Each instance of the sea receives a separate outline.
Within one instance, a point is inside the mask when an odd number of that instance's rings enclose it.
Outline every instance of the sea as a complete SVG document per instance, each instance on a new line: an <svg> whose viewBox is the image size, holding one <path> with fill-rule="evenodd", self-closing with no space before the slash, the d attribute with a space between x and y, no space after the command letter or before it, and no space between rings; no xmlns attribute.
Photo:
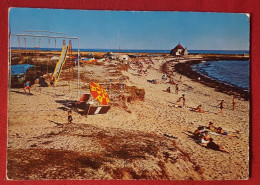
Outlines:
<svg viewBox="0 0 260 185"><path fill-rule="evenodd" d="M243 89L248 90L250 89L250 79L249 81L250 74L249 67L250 69L250 64L249 60L238 61L236 60L222 60L218 61L207 61L203 63L192 65L193 70L198 72L211 78L228 84L231 85L243 88Z"/></svg>
<svg viewBox="0 0 260 185"><path fill-rule="evenodd" d="M193 70L209 77L223 82L235 86L240 87L246 90L250 90L250 74L249 67L250 69L250 64L249 60L241 61L231 60L233 61L222 60L220 61L206 61L205 63L201 63L193 65L192 68ZM249 54L249 50L189 50L188 49L189 53L198 54ZM140 50L134 49L121 49L120 52L131 53L149 53L160 54L169 53L171 50L148 50L138 49ZM117 49L79 49L79 51L98 52L113 52L115 53L120 51ZM12 72L17 73L22 71L26 71L28 67L33 67L31 66L27 66L23 69L22 67L17 65L14 69L12 66ZM45 51L51 50L49 51L61 50L61 48L39 48ZM12 49L19 49L18 47L12 47ZM74 47L73 51L78 51ZM27 48L33 50L35 48ZM25 48L21 48L21 49L25 49Z"/></svg>

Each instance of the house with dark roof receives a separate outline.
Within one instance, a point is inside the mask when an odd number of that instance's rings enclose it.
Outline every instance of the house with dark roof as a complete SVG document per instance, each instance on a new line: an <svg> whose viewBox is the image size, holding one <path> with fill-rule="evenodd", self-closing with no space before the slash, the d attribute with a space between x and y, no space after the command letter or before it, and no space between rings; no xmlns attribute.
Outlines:
<svg viewBox="0 0 260 185"><path fill-rule="evenodd" d="M170 54L173 56L189 55L188 54L187 48L183 48L183 46L179 43L175 48L170 51Z"/></svg>

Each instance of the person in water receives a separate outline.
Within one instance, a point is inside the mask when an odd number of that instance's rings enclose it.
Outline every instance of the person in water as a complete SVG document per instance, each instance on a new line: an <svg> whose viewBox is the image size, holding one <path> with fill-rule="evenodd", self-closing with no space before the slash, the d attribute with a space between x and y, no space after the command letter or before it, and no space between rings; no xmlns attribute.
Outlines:
<svg viewBox="0 0 260 185"><path fill-rule="evenodd" d="M25 94L27 94L26 89L28 89L29 90L29 94L30 94L30 82L28 81L27 80L24 84L24 89L23 87Z"/></svg>

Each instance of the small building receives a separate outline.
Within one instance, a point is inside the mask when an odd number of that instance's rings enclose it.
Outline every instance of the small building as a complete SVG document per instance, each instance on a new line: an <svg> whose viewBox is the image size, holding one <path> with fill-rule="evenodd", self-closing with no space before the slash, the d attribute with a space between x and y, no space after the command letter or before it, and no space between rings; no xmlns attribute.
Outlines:
<svg viewBox="0 0 260 185"><path fill-rule="evenodd" d="M170 54L173 56L175 56L188 55L188 52L187 48L183 48L183 46L179 43L175 48L170 51Z"/></svg>

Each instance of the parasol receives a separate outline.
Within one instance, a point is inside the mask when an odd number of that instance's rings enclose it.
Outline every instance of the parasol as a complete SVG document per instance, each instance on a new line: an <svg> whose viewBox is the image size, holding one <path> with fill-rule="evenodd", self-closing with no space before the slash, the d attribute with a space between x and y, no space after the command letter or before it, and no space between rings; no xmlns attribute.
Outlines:
<svg viewBox="0 0 260 185"><path fill-rule="evenodd" d="M98 84L94 82L91 82L89 86L90 86L90 92L94 99L100 102L100 103L104 105L108 105L109 101L110 103L109 97L107 93L103 87L102 87Z"/></svg>

